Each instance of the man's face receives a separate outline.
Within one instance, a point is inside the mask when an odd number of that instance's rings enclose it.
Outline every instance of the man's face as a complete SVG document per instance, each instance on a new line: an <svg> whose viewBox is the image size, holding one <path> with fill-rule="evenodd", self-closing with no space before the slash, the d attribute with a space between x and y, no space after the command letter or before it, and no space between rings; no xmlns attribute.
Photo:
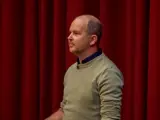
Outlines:
<svg viewBox="0 0 160 120"><path fill-rule="evenodd" d="M90 37L87 32L87 26L86 21L85 21L81 19L77 18L78 19L75 19L72 23L70 27L70 35L68 37L69 51L75 54L77 54L77 55L82 53L87 50L90 46Z"/></svg>

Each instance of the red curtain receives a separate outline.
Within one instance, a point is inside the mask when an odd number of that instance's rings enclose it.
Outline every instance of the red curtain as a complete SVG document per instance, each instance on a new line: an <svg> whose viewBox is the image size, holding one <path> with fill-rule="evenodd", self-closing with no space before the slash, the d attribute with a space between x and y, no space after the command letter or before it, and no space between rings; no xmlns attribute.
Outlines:
<svg viewBox="0 0 160 120"><path fill-rule="evenodd" d="M160 106L160 82L158 79L158 74L160 66L160 13L160 0L119 0L115 1L111 0L32 0L1 0L0 3L0 120L42 120L58 109L63 93L63 77L66 70L77 59L68 50L67 41L68 29L70 24L74 17L83 14L90 14L94 15L100 19L104 25L103 36L101 43L101 47L108 57L114 61L124 74L124 82L122 110L122 120L159 120Z"/></svg>

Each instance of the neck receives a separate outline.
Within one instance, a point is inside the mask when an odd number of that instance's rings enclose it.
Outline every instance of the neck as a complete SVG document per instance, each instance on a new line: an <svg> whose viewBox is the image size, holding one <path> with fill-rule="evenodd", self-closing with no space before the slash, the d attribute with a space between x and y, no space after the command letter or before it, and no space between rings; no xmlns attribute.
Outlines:
<svg viewBox="0 0 160 120"><path fill-rule="evenodd" d="M81 63L83 59L84 61L84 59L98 51L98 48L96 47L92 48L91 48L82 53L78 55L79 60Z"/></svg>

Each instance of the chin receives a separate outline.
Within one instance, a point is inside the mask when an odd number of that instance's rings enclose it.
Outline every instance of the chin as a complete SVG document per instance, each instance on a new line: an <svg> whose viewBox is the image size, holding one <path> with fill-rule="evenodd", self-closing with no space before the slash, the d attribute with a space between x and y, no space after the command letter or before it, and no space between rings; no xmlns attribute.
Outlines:
<svg viewBox="0 0 160 120"><path fill-rule="evenodd" d="M75 51L75 49L73 48L69 48L69 51L72 53L76 52Z"/></svg>
<svg viewBox="0 0 160 120"><path fill-rule="evenodd" d="M69 48L69 51L74 54L77 54L77 50L73 48Z"/></svg>

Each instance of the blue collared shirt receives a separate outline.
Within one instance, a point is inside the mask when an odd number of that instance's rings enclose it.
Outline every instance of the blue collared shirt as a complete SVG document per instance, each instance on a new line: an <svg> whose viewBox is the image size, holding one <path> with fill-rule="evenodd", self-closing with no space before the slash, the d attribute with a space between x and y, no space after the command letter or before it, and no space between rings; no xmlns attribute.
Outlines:
<svg viewBox="0 0 160 120"><path fill-rule="evenodd" d="M98 56L102 54L102 49L99 48L98 51L84 59L83 61L82 59L82 64L86 63L92 60ZM78 58L77 61L79 65L80 63L79 59Z"/></svg>

